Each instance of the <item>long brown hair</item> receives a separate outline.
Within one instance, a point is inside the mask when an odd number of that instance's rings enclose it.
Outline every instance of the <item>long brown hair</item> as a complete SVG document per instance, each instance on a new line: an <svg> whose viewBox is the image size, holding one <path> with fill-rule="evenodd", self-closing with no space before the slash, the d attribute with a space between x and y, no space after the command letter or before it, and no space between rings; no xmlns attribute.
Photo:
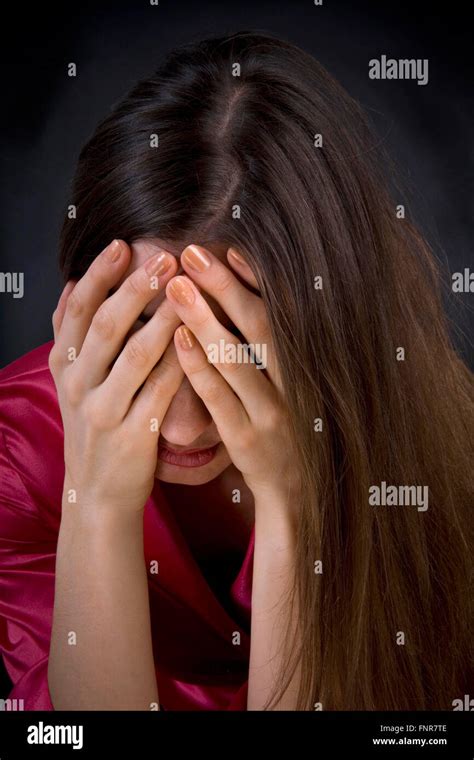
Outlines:
<svg viewBox="0 0 474 760"><path fill-rule="evenodd" d="M413 223L399 214L381 166L383 155L360 107L312 57L291 44L264 34L244 32L187 46L170 54L153 76L137 84L100 125L80 154L71 201L77 207L77 219L64 221L60 260L65 279L81 276L93 258L114 236L130 241L147 238L200 243L225 242L240 250L254 269L269 316L304 484L299 525L296 582L287 610L298 600L300 649L289 635L280 686L283 690L299 660L302 676L298 709L452 709L452 700L463 697L472 669L470 653L472 524L470 516L473 397L472 377L453 350L441 304L436 260ZM428 487L429 505L423 511L412 505L371 505L368 490L384 483L396 487Z"/></svg>

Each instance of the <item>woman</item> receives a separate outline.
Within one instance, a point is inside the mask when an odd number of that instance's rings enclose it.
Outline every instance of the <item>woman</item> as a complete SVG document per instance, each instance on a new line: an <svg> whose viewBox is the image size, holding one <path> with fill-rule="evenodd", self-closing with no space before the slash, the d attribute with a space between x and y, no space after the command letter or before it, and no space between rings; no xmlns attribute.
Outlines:
<svg viewBox="0 0 474 760"><path fill-rule="evenodd" d="M139 83L99 126L80 155L71 203L62 233L60 261L66 284L53 318L54 341L5 368L1 375L3 454L1 645L14 690L33 709L352 709L359 710L450 709L469 684L470 563L472 528L468 510L472 489L469 468L473 392L471 375L453 351L442 312L434 259L416 229L400 213L378 168L379 150L359 107L313 58L291 45L263 34L244 33L191 45L174 52L151 78Z"/></svg>

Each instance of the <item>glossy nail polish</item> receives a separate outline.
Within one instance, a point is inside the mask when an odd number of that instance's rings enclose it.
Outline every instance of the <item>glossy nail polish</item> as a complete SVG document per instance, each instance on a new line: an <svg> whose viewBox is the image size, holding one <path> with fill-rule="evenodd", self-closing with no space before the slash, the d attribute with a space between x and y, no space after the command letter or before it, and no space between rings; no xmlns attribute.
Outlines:
<svg viewBox="0 0 474 760"><path fill-rule="evenodd" d="M195 346L195 340L193 334L187 326L182 325L178 328L177 333L178 340L181 347L185 350L189 350Z"/></svg>
<svg viewBox="0 0 474 760"><path fill-rule="evenodd" d="M171 265L170 257L165 253L162 252L151 257L146 261L144 266L146 271L148 275L152 276L161 275L168 271Z"/></svg>
<svg viewBox="0 0 474 760"><path fill-rule="evenodd" d="M193 245L187 247L183 253L183 260L190 268L199 273L202 273L208 269L211 265L211 260L210 258L203 248Z"/></svg>
<svg viewBox="0 0 474 760"><path fill-rule="evenodd" d="M195 297L192 287L184 277L176 277L170 281L168 288L171 295L176 301L182 305L190 305L194 303Z"/></svg>

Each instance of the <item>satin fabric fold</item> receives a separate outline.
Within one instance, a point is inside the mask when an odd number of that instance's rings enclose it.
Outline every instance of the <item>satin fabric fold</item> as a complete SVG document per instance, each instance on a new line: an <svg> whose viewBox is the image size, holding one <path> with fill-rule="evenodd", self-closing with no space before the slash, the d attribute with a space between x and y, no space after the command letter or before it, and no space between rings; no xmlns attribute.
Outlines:
<svg viewBox="0 0 474 760"><path fill-rule="evenodd" d="M62 422L53 380L48 367L48 356L53 344L49 342L22 357L0 371L0 648L7 671L14 685L8 697L23 700L25 710L54 710L48 689L47 672L54 597L55 556L61 516L61 500L64 474ZM159 573L148 573L153 649L160 700L165 710L246 710L247 698L254 529L238 573L230 585L224 607L206 580L191 552L157 480L144 512L144 549L147 569L156 560Z"/></svg>

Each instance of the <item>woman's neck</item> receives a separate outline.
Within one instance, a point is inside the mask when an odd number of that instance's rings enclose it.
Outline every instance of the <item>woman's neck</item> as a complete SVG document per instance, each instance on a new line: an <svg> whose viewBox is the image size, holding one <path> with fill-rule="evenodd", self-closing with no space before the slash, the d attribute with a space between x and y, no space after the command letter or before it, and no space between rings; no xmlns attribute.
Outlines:
<svg viewBox="0 0 474 760"><path fill-rule="evenodd" d="M227 548L241 551L247 544L254 522L254 500L239 471L232 464L218 477L206 484L194 486L161 482L162 491L177 521L190 544L194 544L196 550L204 552ZM240 500L236 502L236 491Z"/></svg>
<svg viewBox="0 0 474 760"><path fill-rule="evenodd" d="M233 507L239 512L253 518L254 510L254 500L252 494L246 485L241 474L233 465L231 465L216 478L205 484L194 486L163 482L159 483L169 503L173 506L178 506L191 500L195 506L207 506L211 503L218 509Z"/></svg>

